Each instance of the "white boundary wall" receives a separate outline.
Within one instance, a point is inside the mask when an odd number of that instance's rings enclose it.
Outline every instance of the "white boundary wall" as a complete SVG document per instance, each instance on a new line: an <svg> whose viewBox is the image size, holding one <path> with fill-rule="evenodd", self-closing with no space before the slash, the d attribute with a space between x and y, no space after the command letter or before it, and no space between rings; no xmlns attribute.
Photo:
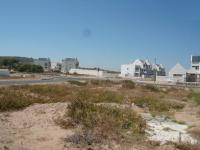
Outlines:
<svg viewBox="0 0 200 150"><path fill-rule="evenodd" d="M0 76L10 76L10 73L8 69L0 69Z"/></svg>
<svg viewBox="0 0 200 150"><path fill-rule="evenodd" d="M95 76L99 77L103 77L103 71L92 70L86 69L70 69L69 73L71 74L75 74L76 72L76 74L85 75Z"/></svg>

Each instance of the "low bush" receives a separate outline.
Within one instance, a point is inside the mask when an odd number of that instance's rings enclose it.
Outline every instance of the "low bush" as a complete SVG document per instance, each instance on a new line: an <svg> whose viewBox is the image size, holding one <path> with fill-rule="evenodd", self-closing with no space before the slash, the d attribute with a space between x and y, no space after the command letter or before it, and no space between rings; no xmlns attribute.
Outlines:
<svg viewBox="0 0 200 150"><path fill-rule="evenodd" d="M175 147L179 150L200 150L200 144L196 144L186 143L179 143L175 144Z"/></svg>
<svg viewBox="0 0 200 150"><path fill-rule="evenodd" d="M75 99L68 107L68 111L67 113L68 115L76 125L80 125L82 126L84 130L92 130L93 133L96 133L96 136L101 136L101 138L116 138L132 136L137 135L144 135L146 126L146 124L141 117L131 110L123 110L121 109L102 106L97 105L90 103L89 104L86 100L80 99Z"/></svg>
<svg viewBox="0 0 200 150"><path fill-rule="evenodd" d="M18 64L15 68L17 71L22 72L38 73L40 73L44 72L43 68L41 67L43 66L31 64Z"/></svg>
<svg viewBox="0 0 200 150"><path fill-rule="evenodd" d="M107 90L103 90L99 89L98 90L94 89L96 90L86 89L82 89L84 90L81 90L74 96L79 99L84 99L88 101L88 102L99 103L108 102L113 103L113 102L117 103L121 103L122 102L124 98L123 95L121 95L116 92Z"/></svg>
<svg viewBox="0 0 200 150"><path fill-rule="evenodd" d="M22 93L23 92L10 90L6 88L1 88L0 93L0 111L4 111L17 110L24 108L30 105L31 105L34 100L33 98L28 98ZM37 101L36 98L35 101Z"/></svg>
<svg viewBox="0 0 200 150"><path fill-rule="evenodd" d="M125 88L130 89L134 89L135 87L135 83L133 81L129 80L123 80L122 83L122 87Z"/></svg>
<svg viewBox="0 0 200 150"><path fill-rule="evenodd" d="M160 100L150 97L141 97L143 98L138 98L134 100L134 102L137 106L142 107L146 107L148 108L150 112L155 113L167 113L171 110L181 109L185 106L181 103L173 102L169 102L165 100Z"/></svg>
<svg viewBox="0 0 200 150"><path fill-rule="evenodd" d="M74 80L69 80L68 82L73 85L81 86L85 86L89 83L85 82L82 82Z"/></svg>
<svg viewBox="0 0 200 150"><path fill-rule="evenodd" d="M147 89L154 92L158 92L159 90L159 88L154 85L152 85L148 84L144 86L145 88L146 89Z"/></svg>
<svg viewBox="0 0 200 150"><path fill-rule="evenodd" d="M192 99L197 105L200 105L200 93L193 93L188 96L188 97Z"/></svg>
<svg viewBox="0 0 200 150"><path fill-rule="evenodd" d="M98 86L111 86L114 85L119 84L121 83L117 81L107 80L91 80L90 83L91 85Z"/></svg>

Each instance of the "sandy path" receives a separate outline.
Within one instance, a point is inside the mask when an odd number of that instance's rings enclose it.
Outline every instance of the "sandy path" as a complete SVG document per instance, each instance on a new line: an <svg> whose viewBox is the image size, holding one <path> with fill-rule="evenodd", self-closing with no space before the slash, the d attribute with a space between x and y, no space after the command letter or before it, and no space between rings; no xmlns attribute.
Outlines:
<svg viewBox="0 0 200 150"><path fill-rule="evenodd" d="M63 115L66 109L67 105L66 103L58 103L54 104L36 104L32 106L20 111L12 112L0 113L0 149L7 147L12 150L58 150L63 149L64 144L62 139L69 135L74 134L69 130L65 130L56 125L54 121L56 118Z"/></svg>

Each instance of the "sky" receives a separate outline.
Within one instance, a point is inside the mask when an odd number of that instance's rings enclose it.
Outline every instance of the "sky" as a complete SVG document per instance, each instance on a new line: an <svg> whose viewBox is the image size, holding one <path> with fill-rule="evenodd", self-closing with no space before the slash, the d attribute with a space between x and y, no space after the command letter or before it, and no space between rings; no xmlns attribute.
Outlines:
<svg viewBox="0 0 200 150"><path fill-rule="evenodd" d="M81 67L97 67L114 70L120 70L120 65L133 62L136 58L144 59L148 59L153 62L156 58L157 63L162 63L168 70L178 62L187 68L190 66L190 55L200 55L200 0L0 0L0 55L5 56L22 56L38 58L39 57L49 57L53 61L61 61L62 58L73 57L78 57Z"/></svg>

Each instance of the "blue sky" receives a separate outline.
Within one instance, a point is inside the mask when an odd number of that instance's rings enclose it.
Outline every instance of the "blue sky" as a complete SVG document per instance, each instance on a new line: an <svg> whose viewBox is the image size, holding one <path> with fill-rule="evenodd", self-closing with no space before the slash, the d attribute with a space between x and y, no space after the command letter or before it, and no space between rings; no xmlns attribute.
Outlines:
<svg viewBox="0 0 200 150"><path fill-rule="evenodd" d="M164 64L168 69L178 62L182 64L186 67L189 67L191 53L195 55L200 54L200 0L0 0L0 55L24 56L33 57L49 57L54 61L58 61L66 57L77 57L80 61L81 66L86 67L100 67L108 69L119 70L121 64L128 63L137 58L148 59L152 61L157 57L157 62Z"/></svg>

